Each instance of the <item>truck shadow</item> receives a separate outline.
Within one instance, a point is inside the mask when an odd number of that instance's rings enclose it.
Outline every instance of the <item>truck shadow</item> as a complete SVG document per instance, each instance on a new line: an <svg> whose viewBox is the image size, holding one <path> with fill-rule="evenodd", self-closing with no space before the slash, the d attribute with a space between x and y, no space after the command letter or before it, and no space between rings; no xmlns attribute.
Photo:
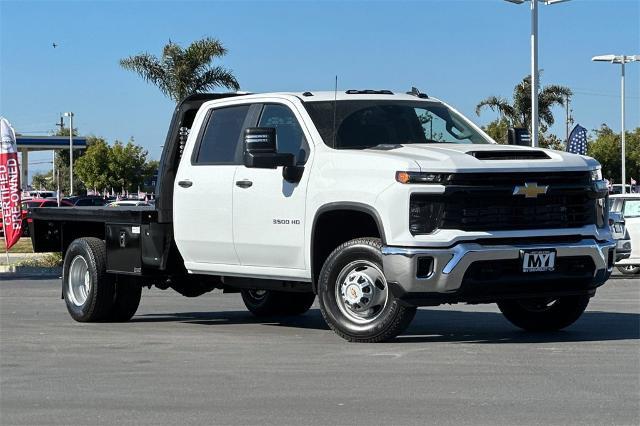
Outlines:
<svg viewBox="0 0 640 426"><path fill-rule="evenodd" d="M419 310L414 321L406 332L394 341L399 342L455 342L478 343L531 343L630 340L640 340L640 314L593 311L586 311L579 320L571 326L563 330L552 332L526 332L517 328L509 323L500 312L478 312Z"/></svg>
<svg viewBox="0 0 640 426"><path fill-rule="evenodd" d="M640 314L596 311L588 311L573 325L564 330L555 332L532 333L521 331L505 320L501 313L493 312L474 312L419 309L414 320L405 333L392 341L397 343L424 342L496 343L536 343L629 340L640 340ZM150 314L134 317L131 322L179 322L197 325L210 325L215 326L253 324L281 327L322 330L329 330L318 309L313 309L304 315L295 317L276 317L258 318L245 311L201 312L189 312L170 314Z"/></svg>

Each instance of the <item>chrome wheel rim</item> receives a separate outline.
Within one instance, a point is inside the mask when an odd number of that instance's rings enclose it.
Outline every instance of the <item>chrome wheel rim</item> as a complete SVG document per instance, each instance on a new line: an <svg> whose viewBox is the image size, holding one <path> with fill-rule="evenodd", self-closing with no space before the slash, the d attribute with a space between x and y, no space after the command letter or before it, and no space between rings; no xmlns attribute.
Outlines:
<svg viewBox="0 0 640 426"><path fill-rule="evenodd" d="M82 256L78 255L72 259L69 269L68 284L68 291L67 293L72 303L79 307L83 306L87 300L91 287L91 278L86 260Z"/></svg>
<svg viewBox="0 0 640 426"><path fill-rule="evenodd" d="M338 307L344 316L357 323L366 324L375 321L382 313L388 302L389 296L388 284L381 269L373 263L365 260L360 260L348 264L343 268L338 276L335 291L335 295Z"/></svg>

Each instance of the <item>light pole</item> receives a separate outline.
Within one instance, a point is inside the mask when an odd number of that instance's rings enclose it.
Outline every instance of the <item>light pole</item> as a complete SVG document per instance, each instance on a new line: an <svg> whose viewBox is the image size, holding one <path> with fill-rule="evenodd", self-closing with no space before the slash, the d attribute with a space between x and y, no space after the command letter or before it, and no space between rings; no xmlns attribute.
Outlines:
<svg viewBox="0 0 640 426"><path fill-rule="evenodd" d="M70 122L69 135L69 143L70 155L69 153L70 160L69 164L70 184L70 192L69 196L73 195L73 122L74 112L65 112L63 116L69 117Z"/></svg>
<svg viewBox="0 0 640 426"><path fill-rule="evenodd" d="M505 0L512 3L521 4L526 1L530 1L531 5L531 100L532 104L531 113L531 139L532 147L538 147L539 122L538 111L538 25L538 0ZM569 1L571 0L542 0L547 5Z"/></svg>
<svg viewBox="0 0 640 426"><path fill-rule="evenodd" d="M640 55L615 55L612 54L608 55L601 55L593 57L592 61L608 62L614 64L621 64L621 145L622 173L622 194L626 193L626 171L625 158L626 154L625 147L625 63L640 61Z"/></svg>

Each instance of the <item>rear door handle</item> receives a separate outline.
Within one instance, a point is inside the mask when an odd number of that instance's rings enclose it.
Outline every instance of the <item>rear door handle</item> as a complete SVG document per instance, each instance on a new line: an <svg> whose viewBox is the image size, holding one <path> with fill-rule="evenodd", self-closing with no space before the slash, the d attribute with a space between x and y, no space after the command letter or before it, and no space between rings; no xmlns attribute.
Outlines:
<svg viewBox="0 0 640 426"><path fill-rule="evenodd" d="M182 180L178 182L178 184L180 187L187 188L191 187L193 183L189 180Z"/></svg>
<svg viewBox="0 0 640 426"><path fill-rule="evenodd" d="M241 181L236 181L236 186L240 187L241 188L248 188L252 186L252 181L248 180L239 180Z"/></svg>

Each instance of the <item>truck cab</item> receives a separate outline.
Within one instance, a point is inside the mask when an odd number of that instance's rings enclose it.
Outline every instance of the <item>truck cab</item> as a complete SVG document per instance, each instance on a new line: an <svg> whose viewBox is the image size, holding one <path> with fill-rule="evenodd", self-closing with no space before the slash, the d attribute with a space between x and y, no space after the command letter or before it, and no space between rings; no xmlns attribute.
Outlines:
<svg viewBox="0 0 640 426"><path fill-rule="evenodd" d="M89 245L74 247L74 241L91 236L93 246L105 245L103 272L115 288L135 288L146 285L175 289L185 295L197 295L208 290L241 291L246 306L257 315L299 314L308 310L317 295L323 317L335 332L349 341L372 342L388 340L405 330L418 307L450 303L497 303L509 321L529 331L564 328L578 319L598 287L608 279L613 266L615 245L608 230L607 188L595 159L551 150L497 144L479 128L446 103L416 91L397 93L386 90L349 90L345 92L276 93L215 96L195 95L177 106L163 153L156 196L156 207L130 214L135 224L102 215L100 208L83 214L83 227L72 227L70 220L33 211L36 250L56 246L78 258ZM92 268L85 260L74 273L72 259L66 259L62 293L73 296L73 277ZM100 285L91 272L86 282L74 285L89 295ZM77 320L95 320L94 316L72 313Z"/></svg>

